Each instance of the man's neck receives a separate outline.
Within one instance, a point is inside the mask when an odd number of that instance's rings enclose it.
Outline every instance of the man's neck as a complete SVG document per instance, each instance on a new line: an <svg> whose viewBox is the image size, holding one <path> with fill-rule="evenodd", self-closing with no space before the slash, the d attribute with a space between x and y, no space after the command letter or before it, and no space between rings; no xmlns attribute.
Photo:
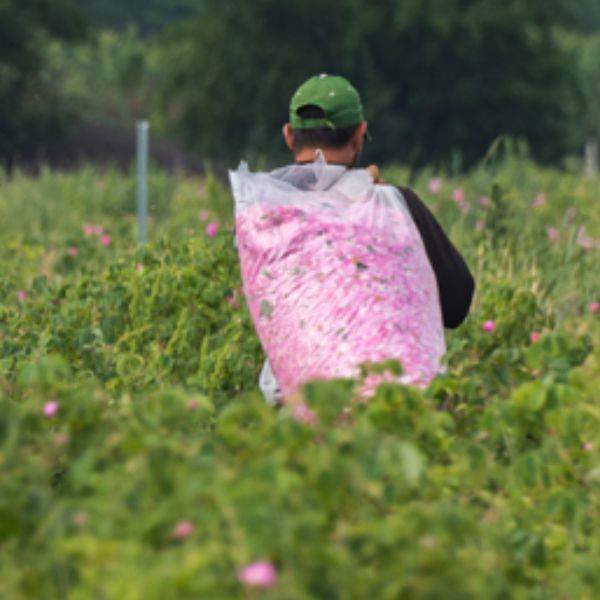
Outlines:
<svg viewBox="0 0 600 600"><path fill-rule="evenodd" d="M352 166L354 161L354 154L347 149L335 150L320 150L316 148L304 148L295 154L295 163L306 163L313 162L317 157L319 152L321 152L326 162L330 164L335 164L348 166Z"/></svg>

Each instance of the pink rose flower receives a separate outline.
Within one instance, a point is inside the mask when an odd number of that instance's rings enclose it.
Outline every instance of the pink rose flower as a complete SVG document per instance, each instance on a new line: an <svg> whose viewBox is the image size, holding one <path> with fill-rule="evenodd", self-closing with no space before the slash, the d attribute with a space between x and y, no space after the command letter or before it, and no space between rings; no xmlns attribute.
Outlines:
<svg viewBox="0 0 600 600"><path fill-rule="evenodd" d="M207 225L206 230L206 235L210 237L214 237L217 235L218 227L217 223L212 222Z"/></svg>
<svg viewBox="0 0 600 600"><path fill-rule="evenodd" d="M175 527L173 535L178 539L185 539L190 536L194 532L194 528L193 524L189 521L180 521Z"/></svg>
<svg viewBox="0 0 600 600"><path fill-rule="evenodd" d="M100 241L103 246L106 247L110 246L112 240L111 236L107 234L103 234L100 238Z"/></svg>
<svg viewBox="0 0 600 600"><path fill-rule="evenodd" d="M79 254L79 249L76 247L73 246L69 248L67 252L69 256L73 257L77 257Z"/></svg>
<svg viewBox="0 0 600 600"><path fill-rule="evenodd" d="M44 415L47 417L53 417L57 414L59 406L57 401L52 400L45 403L43 409Z"/></svg>
<svg viewBox="0 0 600 600"><path fill-rule="evenodd" d="M585 231L585 226L580 226L577 231L576 241L578 245L587 250L591 249L594 245L593 239L588 236Z"/></svg>
<svg viewBox="0 0 600 600"><path fill-rule="evenodd" d="M199 407L199 403L198 400L194 399L190 399L187 403L187 409L192 411L197 409Z"/></svg>
<svg viewBox="0 0 600 600"><path fill-rule="evenodd" d="M536 208L538 208L546 204L546 196L544 193L540 192L534 198L532 202L532 206Z"/></svg>
<svg viewBox="0 0 600 600"><path fill-rule="evenodd" d="M490 198L487 196L481 196L479 200L480 205L487 208L488 206L489 208L492 204L491 198Z"/></svg>
<svg viewBox="0 0 600 600"><path fill-rule="evenodd" d="M530 340L532 344L537 343L539 340L541 336L540 335L537 331L532 331L530 335Z"/></svg>
<svg viewBox="0 0 600 600"><path fill-rule="evenodd" d="M88 237L94 234L94 226L91 224L85 224L83 227L83 229L84 235L88 236Z"/></svg>
<svg viewBox="0 0 600 600"><path fill-rule="evenodd" d="M442 185L441 179L436 177L431 179L430 179L428 187L430 192L436 194L440 192Z"/></svg>
<svg viewBox="0 0 600 600"><path fill-rule="evenodd" d="M591 312L595 314L599 314L600 312L600 302L593 302L589 304L589 308Z"/></svg>
<svg viewBox="0 0 600 600"><path fill-rule="evenodd" d="M496 327L496 323L492 320L488 320L486 321L485 321L482 328L486 333L490 333L494 331Z"/></svg>
<svg viewBox="0 0 600 600"><path fill-rule="evenodd" d="M547 230L547 234L548 238L550 241L554 241L558 240L559 236L559 232L557 228L553 227L548 227Z"/></svg>
<svg viewBox="0 0 600 600"><path fill-rule="evenodd" d="M17 298L19 302L24 302L28 297L28 296L27 292L23 290L19 290L17 293Z"/></svg>
<svg viewBox="0 0 600 600"><path fill-rule="evenodd" d="M237 577L240 582L241 583L248 586L268 588L273 586L276 582L277 578L276 570L272 563L263 561L251 563L237 570Z"/></svg>
<svg viewBox="0 0 600 600"><path fill-rule="evenodd" d="M201 209L198 214L200 222L201 221L207 221L209 217L209 211L205 209Z"/></svg>
<svg viewBox="0 0 600 600"><path fill-rule="evenodd" d="M463 188L457 188L453 190L452 195L452 199L456 202L460 204L464 202L465 198L465 193Z"/></svg>
<svg viewBox="0 0 600 600"><path fill-rule="evenodd" d="M308 425L314 425L316 421L316 415L307 405L303 403L299 403L294 405L292 409L292 414L294 418L299 422Z"/></svg>

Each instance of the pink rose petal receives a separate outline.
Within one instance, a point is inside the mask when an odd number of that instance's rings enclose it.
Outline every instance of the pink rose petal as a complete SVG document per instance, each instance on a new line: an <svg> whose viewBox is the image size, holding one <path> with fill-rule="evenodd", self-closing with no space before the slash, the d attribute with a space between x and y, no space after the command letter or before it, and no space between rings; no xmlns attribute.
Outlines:
<svg viewBox="0 0 600 600"><path fill-rule="evenodd" d="M496 323L492 320L488 320L484 322L483 327L482 327L485 332L490 333L494 331L496 327Z"/></svg>
<svg viewBox="0 0 600 600"><path fill-rule="evenodd" d="M276 583L277 577L276 570L272 563L263 561L251 563L241 568L237 572L237 577L241 584L253 587L258 587L267 588L271 587Z"/></svg>
<svg viewBox="0 0 600 600"><path fill-rule="evenodd" d="M430 179L428 187L430 192L433 193L437 194L441 190L442 184L441 179L436 177L431 179Z"/></svg>
<svg viewBox="0 0 600 600"><path fill-rule="evenodd" d="M53 417L57 414L59 406L57 402L53 400L45 403L44 406L43 411L45 416L48 417Z"/></svg>
<svg viewBox="0 0 600 600"><path fill-rule="evenodd" d="M530 335L530 340L532 344L534 344L538 342L541 336L540 335L537 331L532 331Z"/></svg>
<svg viewBox="0 0 600 600"><path fill-rule="evenodd" d="M27 301L28 296L27 292L23 290L19 290L17 293L17 298L19 302L24 302L26 299Z"/></svg>
<svg viewBox="0 0 600 600"><path fill-rule="evenodd" d="M600 312L600 302L593 302L589 304L589 309L592 313L597 314L599 314Z"/></svg>
<svg viewBox="0 0 600 600"><path fill-rule="evenodd" d="M294 418L299 422L308 425L314 425L316 421L316 415L305 403L300 403L293 406L292 410L292 414Z"/></svg>
<svg viewBox="0 0 600 600"><path fill-rule="evenodd" d="M465 193L463 188L457 188L453 190L452 195L452 199L456 202L460 204L464 202L465 198Z"/></svg>
<svg viewBox="0 0 600 600"><path fill-rule="evenodd" d="M546 204L546 196L545 194L540 192L534 198L532 202L532 206L536 208L538 208Z"/></svg>
<svg viewBox="0 0 600 600"><path fill-rule="evenodd" d="M176 526L173 533L174 537L180 539L184 539L188 537L193 533L194 529L194 525L189 521L180 521Z"/></svg>
<svg viewBox="0 0 600 600"><path fill-rule="evenodd" d="M553 227L548 227L547 230L547 234L548 238L550 241L554 241L558 240L559 236L559 232L557 228Z"/></svg>
<svg viewBox="0 0 600 600"><path fill-rule="evenodd" d="M101 244L106 247L110 246L112 240L111 236L107 234L103 234L100 239Z"/></svg>
<svg viewBox="0 0 600 600"><path fill-rule="evenodd" d="M217 223L212 222L207 225L206 230L206 235L210 237L214 237L217 235L218 227Z"/></svg>

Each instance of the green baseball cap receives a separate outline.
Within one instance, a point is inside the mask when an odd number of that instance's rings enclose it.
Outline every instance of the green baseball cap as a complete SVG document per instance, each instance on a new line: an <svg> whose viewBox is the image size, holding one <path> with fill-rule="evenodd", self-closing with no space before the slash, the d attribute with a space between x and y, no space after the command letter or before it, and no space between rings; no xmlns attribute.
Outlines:
<svg viewBox="0 0 600 600"><path fill-rule="evenodd" d="M362 104L357 90L344 77L321 74L310 78L297 89L290 102L290 123L294 129L335 129L349 127L357 125L364 120ZM297 111L304 106L316 106L323 110L325 117L304 119L299 116Z"/></svg>

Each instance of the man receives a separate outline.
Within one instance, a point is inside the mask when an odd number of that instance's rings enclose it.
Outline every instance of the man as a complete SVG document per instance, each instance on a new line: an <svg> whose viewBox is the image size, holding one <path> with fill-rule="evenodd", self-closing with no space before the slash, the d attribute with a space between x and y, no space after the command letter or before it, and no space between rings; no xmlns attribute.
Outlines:
<svg viewBox="0 0 600 600"><path fill-rule="evenodd" d="M367 127L359 95L353 86L345 78L323 74L311 78L299 87L290 102L290 122L283 127L283 135L286 143L294 155L294 162L298 165L309 164L320 158L324 158L328 165L342 165L350 169L358 166ZM443 325L447 328L457 328L468 314L474 290L474 280L462 257L447 237L439 224L425 205L413 191L404 187L398 187L400 192L420 235L437 282ZM282 400L279 388L267 359L260 376L259 385L267 401L275 405ZM377 167L372 165L367 168L376 184L381 184Z"/></svg>

